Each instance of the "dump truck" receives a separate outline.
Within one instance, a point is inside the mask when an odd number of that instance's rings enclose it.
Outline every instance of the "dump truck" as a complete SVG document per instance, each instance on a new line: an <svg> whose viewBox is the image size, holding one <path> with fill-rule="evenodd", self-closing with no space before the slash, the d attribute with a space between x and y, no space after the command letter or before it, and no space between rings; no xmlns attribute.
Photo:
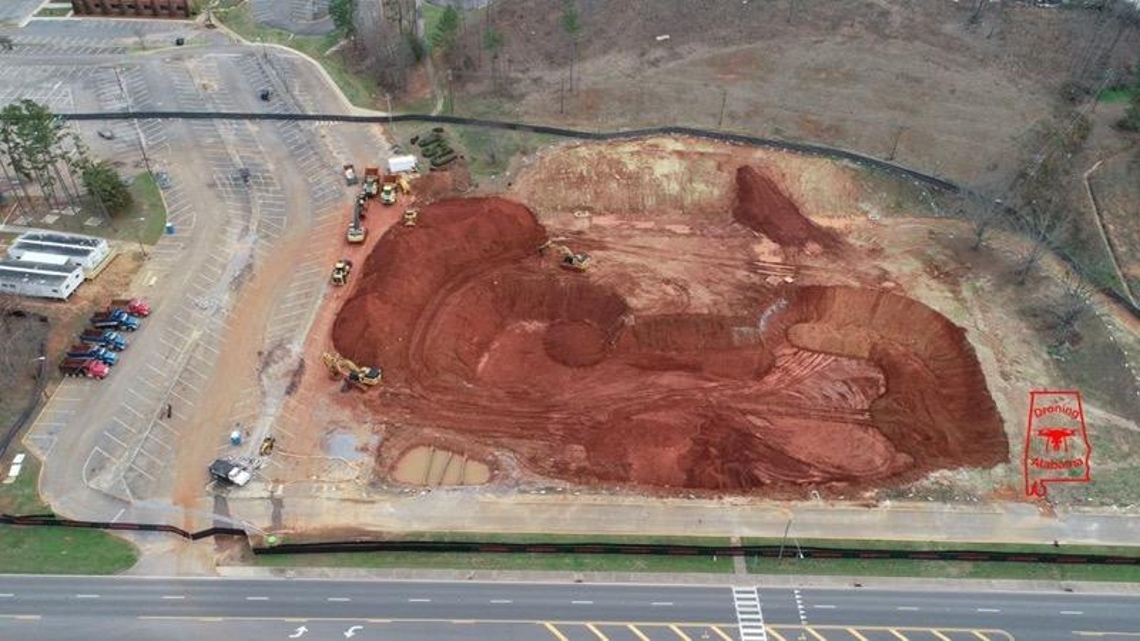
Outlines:
<svg viewBox="0 0 1140 641"><path fill-rule="evenodd" d="M339 286L345 285L351 272L353 264L351 260L344 258L335 263L332 271L331 278L333 284Z"/></svg>
<svg viewBox="0 0 1140 641"><path fill-rule="evenodd" d="M70 359L95 359L109 366L114 366L117 362L118 357L116 353L102 346L82 343L78 343L70 347L65 356Z"/></svg>
<svg viewBox="0 0 1140 641"><path fill-rule="evenodd" d="M109 372L109 366L93 358L68 358L61 362L60 367L61 372L66 376L73 377L85 377L99 379L105 378Z"/></svg>
<svg viewBox="0 0 1140 641"><path fill-rule="evenodd" d="M139 322L138 318L129 314L125 310L118 309L107 312L103 312L97 313L90 318L90 322L91 326L97 329L120 330L131 332L136 331L139 327Z"/></svg>
<svg viewBox="0 0 1140 641"><path fill-rule="evenodd" d="M365 241L367 230L362 224L362 220L367 201L362 196L357 199L353 207L353 217L346 233L346 238L348 243L361 243Z"/></svg>
<svg viewBox="0 0 1140 641"><path fill-rule="evenodd" d="M353 164L345 164L343 167L343 171L346 183L346 185L350 186L358 184L359 181Z"/></svg>
<svg viewBox="0 0 1140 641"><path fill-rule="evenodd" d="M225 484L237 486L245 486L252 478L251 472L243 466L233 461L226 459L216 459L209 467L209 472L212 477Z"/></svg>
<svg viewBox="0 0 1140 641"><path fill-rule="evenodd" d="M331 378L344 380L346 386L355 386L361 389L366 389L379 384L382 378L382 370L377 367L358 365L354 362L338 354L330 352L324 352L321 357L329 370Z"/></svg>
<svg viewBox="0 0 1140 641"><path fill-rule="evenodd" d="M365 175L363 189L363 193L366 198L373 198L379 193L380 187L380 170L376 167L367 167L365 170Z"/></svg>
<svg viewBox="0 0 1140 641"><path fill-rule="evenodd" d="M123 351L128 345L127 340L116 332L108 330L86 330L79 335L79 340L84 343L100 345L109 349L116 351Z"/></svg>
<svg viewBox="0 0 1140 641"><path fill-rule="evenodd" d="M145 317L149 316L151 312L151 308L149 304L140 298L121 298L111 300L107 309L108 312L118 309L124 310L128 313L137 317Z"/></svg>

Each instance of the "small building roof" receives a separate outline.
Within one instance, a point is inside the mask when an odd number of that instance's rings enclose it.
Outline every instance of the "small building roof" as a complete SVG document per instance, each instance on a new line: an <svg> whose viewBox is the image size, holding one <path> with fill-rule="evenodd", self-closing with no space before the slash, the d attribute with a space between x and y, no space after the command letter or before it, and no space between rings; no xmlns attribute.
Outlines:
<svg viewBox="0 0 1140 641"><path fill-rule="evenodd" d="M10 256L13 250L23 250L29 252L52 254L70 257L86 257L97 251L96 247L84 245L70 245L59 243L31 240L17 239L12 245L9 251Z"/></svg>
<svg viewBox="0 0 1140 641"><path fill-rule="evenodd" d="M69 260L68 256L55 253L48 253L28 250L26 248L17 260L24 262L44 263L54 265L65 265ZM9 254L14 255L10 249Z"/></svg>
<svg viewBox="0 0 1140 641"><path fill-rule="evenodd" d="M58 285L63 283L77 271L82 271L80 267L71 265L57 265L21 260L0 260L0 282L15 283L22 283L35 282L50 285Z"/></svg>
<svg viewBox="0 0 1140 641"><path fill-rule="evenodd" d="M30 242L51 243L68 246L96 248L106 243L105 239L73 234L69 234L53 232L26 232L17 237L16 244L23 241Z"/></svg>

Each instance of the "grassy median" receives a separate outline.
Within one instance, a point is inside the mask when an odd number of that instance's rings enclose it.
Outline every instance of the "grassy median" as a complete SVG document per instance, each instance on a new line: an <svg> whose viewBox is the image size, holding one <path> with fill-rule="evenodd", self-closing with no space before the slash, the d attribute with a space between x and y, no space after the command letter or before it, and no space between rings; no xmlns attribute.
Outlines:
<svg viewBox="0 0 1140 641"><path fill-rule="evenodd" d="M797 559L795 542L787 541L786 559L747 558L749 573L766 574L840 575L865 576L1031 580L1140 582L1140 566L1084 565L996 562L928 561L885 559ZM979 543L944 543L938 542L799 539L797 545L805 547L844 547L870 549L891 549L925 551L957 550L1140 556L1140 547L1069 545L1062 546ZM744 545L781 545L780 539L745 539Z"/></svg>
<svg viewBox="0 0 1140 641"><path fill-rule="evenodd" d="M71 528L0 525L0 573L77 574L112 574L121 572L133 566L138 557L135 547L128 542L102 531ZM10 484L0 484L0 512L11 514L50 514L50 509L39 498L36 486L40 468L38 461L28 453L24 460L22 471L16 481ZM6 476L13 456L5 456L3 462L2 474ZM14 454L18 448L12 447L9 453Z"/></svg>
<svg viewBox="0 0 1140 641"><path fill-rule="evenodd" d="M254 565L265 567L327 567L479 570L526 570L594 572L727 573L733 572L732 558L720 557L585 554L445 553L423 552L351 552L341 553L263 555L255 556ZM621 543L728 546L728 539L689 537L589 536L536 534L474 534L410 533L405 539L429 541L486 541L516 543Z"/></svg>

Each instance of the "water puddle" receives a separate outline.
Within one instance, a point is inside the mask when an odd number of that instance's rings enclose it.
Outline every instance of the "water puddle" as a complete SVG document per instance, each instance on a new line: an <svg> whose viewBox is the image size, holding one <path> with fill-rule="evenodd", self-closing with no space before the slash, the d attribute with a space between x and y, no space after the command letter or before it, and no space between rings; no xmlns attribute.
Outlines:
<svg viewBox="0 0 1140 641"><path fill-rule="evenodd" d="M484 463L470 459L465 455L429 446L417 446L404 453L397 462L392 474L393 478L400 483L423 486L468 485L480 485L488 482L490 478L490 467Z"/></svg>

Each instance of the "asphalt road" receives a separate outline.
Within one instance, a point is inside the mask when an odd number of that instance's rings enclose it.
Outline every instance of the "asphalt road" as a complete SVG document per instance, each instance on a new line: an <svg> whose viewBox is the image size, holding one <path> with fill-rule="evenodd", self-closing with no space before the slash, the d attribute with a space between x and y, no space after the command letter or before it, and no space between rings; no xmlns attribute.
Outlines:
<svg viewBox="0 0 1140 641"><path fill-rule="evenodd" d="M0 576L0 638L39 639L100 638L137 639L167 638L320 639L344 638L349 629L359 639L527 639L565 641L580 639L739 639L733 596L730 587L658 586L619 584L556 584L405 582L279 579L188 579ZM1092 595L1048 592L874 591L855 588L830 590L760 589L760 599L770 639L791 641L803 632L811 641L874 641L881 639L916 641L1000 640L1043 641L1097 638L1109 641L1140 638L1140 595Z"/></svg>

